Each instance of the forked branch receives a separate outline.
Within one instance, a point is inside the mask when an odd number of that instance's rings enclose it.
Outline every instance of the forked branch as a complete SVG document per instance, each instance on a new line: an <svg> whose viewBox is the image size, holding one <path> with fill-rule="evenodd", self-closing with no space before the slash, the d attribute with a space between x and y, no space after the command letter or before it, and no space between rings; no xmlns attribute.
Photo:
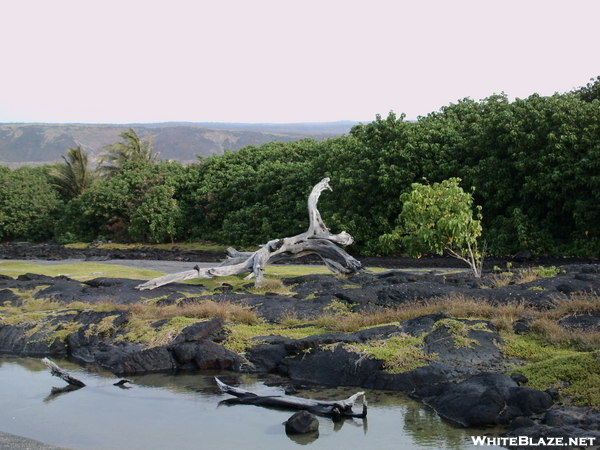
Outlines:
<svg viewBox="0 0 600 450"><path fill-rule="evenodd" d="M150 290L169 283L197 278L201 279L234 275L249 273L248 278L255 277L255 285L260 285L263 279L263 271L268 264L287 259L293 259L310 254L317 254L332 272L348 274L359 272L363 269L361 263L338 246L349 246L353 241L353 237L344 231L336 235L332 234L325 225L317 208L319 197L324 190L332 190L329 184L330 178L325 178L314 186L308 199L309 227L307 232L291 237L275 239L268 242L255 252L239 252L231 248L227 250L227 259L219 265L214 267L203 269L197 266L190 270L168 275L150 280L136 287L140 290Z"/></svg>

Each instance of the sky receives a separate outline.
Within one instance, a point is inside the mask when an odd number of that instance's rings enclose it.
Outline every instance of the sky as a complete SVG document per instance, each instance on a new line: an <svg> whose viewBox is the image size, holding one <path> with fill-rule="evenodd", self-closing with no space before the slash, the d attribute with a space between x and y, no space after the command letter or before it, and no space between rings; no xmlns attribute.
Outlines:
<svg viewBox="0 0 600 450"><path fill-rule="evenodd" d="M369 122L392 111L413 120L466 97L478 100L503 92L511 99L566 92L585 85L600 74L598 53L600 2L596 0L305 0L2 0L0 7L0 123L115 123L202 122L283 123L349 120Z"/></svg>

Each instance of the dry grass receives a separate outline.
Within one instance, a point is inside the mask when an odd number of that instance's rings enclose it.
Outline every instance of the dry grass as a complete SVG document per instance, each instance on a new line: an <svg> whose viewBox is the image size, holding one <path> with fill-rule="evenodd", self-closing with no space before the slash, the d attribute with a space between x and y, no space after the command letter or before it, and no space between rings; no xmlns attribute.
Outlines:
<svg viewBox="0 0 600 450"><path fill-rule="evenodd" d="M64 304L60 302L55 300L54 298L38 299L32 298L28 300L24 300L21 308L23 312L34 312L51 311L59 309L64 308Z"/></svg>
<svg viewBox="0 0 600 450"><path fill-rule="evenodd" d="M499 305L493 305L485 300L469 297L459 294L451 294L451 295L430 301L426 305L425 314L438 313L443 313L453 318L464 319L482 319L501 322L512 322L522 317L528 309L520 302L515 302ZM423 309L418 308L418 305L412 315L417 317Z"/></svg>
<svg viewBox="0 0 600 450"><path fill-rule="evenodd" d="M512 329L512 324L521 318L534 316L540 313L527 308L522 302L517 302L500 305L493 305L483 300L467 297L458 293L425 302L414 302L406 303L395 308L382 309L368 314L345 311L338 311L334 308L310 322L316 326L339 332L353 332L364 328L404 321L428 314L445 314L452 318L463 319L480 319L489 320L500 331L507 331Z"/></svg>
<svg viewBox="0 0 600 450"><path fill-rule="evenodd" d="M351 333L365 328L401 322L427 314L442 313L456 319L488 319L499 332L511 333L514 322L523 318L531 320L530 327L534 335L542 339L550 345L576 347L580 349L600 349L600 332L569 331L558 325L557 320L570 315L583 314L600 309L600 295L580 295L569 301L558 302L556 309L541 311L526 307L523 303L516 302L500 305L494 305L482 300L454 294L449 296L425 302L413 302L404 304L396 308L381 309L368 314L352 312L347 304L338 301L326 309L325 313L312 320L301 320L292 311L279 321L279 326L292 328L302 324L309 324L316 328L334 332ZM205 300L203 301L187 301L180 305L160 306L143 303L117 306L117 308L131 311L139 320L154 321L179 317L194 318L220 318L227 322L254 326L262 322L249 307L230 303Z"/></svg>
<svg viewBox="0 0 600 450"><path fill-rule="evenodd" d="M509 285L514 280L514 276L513 273L509 272L500 272L502 273L497 273L491 276L490 278L492 287L500 287Z"/></svg>
<svg viewBox="0 0 600 450"><path fill-rule="evenodd" d="M531 282L540 279L540 277L533 269L529 268L513 272L504 272L495 274L491 276L491 283L492 287L499 287L506 286L512 284L522 284Z"/></svg>
<svg viewBox="0 0 600 450"><path fill-rule="evenodd" d="M559 325L558 321L567 317L591 314L594 311L600 310L600 295L588 293L575 294L571 299L563 299L556 301L556 307L550 310L539 312L532 314L533 319L530 324L530 328L534 334L549 344L565 347L574 348L581 351L592 351L600 349L600 332L591 330L569 330Z"/></svg>
<svg viewBox="0 0 600 450"><path fill-rule="evenodd" d="M285 286L281 279L277 278L264 278L258 286L249 289L249 293L250 292L254 294L263 295L267 293L273 293L285 296L292 295L293 293L290 289L290 287Z"/></svg>
<svg viewBox="0 0 600 450"><path fill-rule="evenodd" d="M179 305L157 306L159 305L139 302L126 305L114 305L113 309L128 311L132 313L138 318L144 320L152 320L156 321L166 319L172 319L176 317L197 318L219 318L228 321L252 325L259 322L259 318L249 307L228 302L215 302L211 300L203 300L199 301L186 301Z"/></svg>
<svg viewBox="0 0 600 450"><path fill-rule="evenodd" d="M600 349L600 332L594 331L569 330L559 325L558 320L571 316L589 314L593 311L600 310L600 296L593 294L578 294L571 299L557 301L556 308L548 310L539 310L527 307L522 303L517 302L494 306L486 302L473 299L466 299L459 296L446 298L429 304L428 311L442 312L454 318L477 318L490 320L492 324L499 332L512 333L512 328L515 321L525 318L531 321L529 325L533 335L539 337L547 344L567 348L574 348L581 351L592 351Z"/></svg>
<svg viewBox="0 0 600 450"><path fill-rule="evenodd" d="M382 310L368 314L358 313L345 313L337 314L333 311L329 311L310 322L315 326L333 331L349 333L357 331L361 329L401 321L405 315L405 311L400 308Z"/></svg>
<svg viewBox="0 0 600 450"><path fill-rule="evenodd" d="M296 327L303 324L305 321L299 318L297 314L293 311L287 311L279 322L281 326L290 328L292 327Z"/></svg>
<svg viewBox="0 0 600 450"><path fill-rule="evenodd" d="M555 267L542 267L534 268L530 267L524 269L512 270L496 273L490 277L492 287L497 287L506 286L510 284L523 284L535 281L541 278L554 276L560 271Z"/></svg>
<svg viewBox="0 0 600 450"><path fill-rule="evenodd" d="M571 343L572 333L559 325L556 321L546 317L539 317L531 322L529 325L530 330L536 335L540 337L549 344L554 345L562 345Z"/></svg>
<svg viewBox="0 0 600 450"><path fill-rule="evenodd" d="M569 316L581 315L586 314L590 314L594 311L600 310L600 295L588 293L574 294L571 299L564 300L564 299L556 301L556 307L546 313L547 316L556 319L560 319Z"/></svg>
<svg viewBox="0 0 600 450"><path fill-rule="evenodd" d="M129 341L146 343L150 347L154 347L168 344L187 326L196 322L200 319L220 318L229 323L240 324L244 326L257 326L260 321L258 317L249 307L226 302L216 302L208 300L200 301L186 301L179 305L160 306L142 302L126 305L115 305L115 309L127 311L133 313L126 326L126 332L121 338ZM156 327L156 322L165 321L160 326Z"/></svg>
<svg viewBox="0 0 600 450"><path fill-rule="evenodd" d="M19 292L22 302L21 306L7 306L0 305L0 324L12 325L16 325L20 323L29 324L41 321L47 316L53 314L54 312L67 309L65 304L56 300L55 298L34 298L35 291L29 291L27 292Z"/></svg>
<svg viewBox="0 0 600 450"><path fill-rule="evenodd" d="M558 324L556 321L546 317L542 317L535 320L529 325L533 335L543 339L547 344L564 348L571 348L579 351L588 352L600 349L600 332L591 330L566 329Z"/></svg>
<svg viewBox="0 0 600 450"><path fill-rule="evenodd" d="M516 277L516 284L522 284L531 282L540 279L539 271L537 271L531 268L526 268L528 269L518 270Z"/></svg>

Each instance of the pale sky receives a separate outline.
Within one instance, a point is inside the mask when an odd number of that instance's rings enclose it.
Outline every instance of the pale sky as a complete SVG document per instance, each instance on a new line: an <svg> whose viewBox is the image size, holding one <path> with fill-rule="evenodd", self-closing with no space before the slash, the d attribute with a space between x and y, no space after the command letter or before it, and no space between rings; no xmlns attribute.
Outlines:
<svg viewBox="0 0 600 450"><path fill-rule="evenodd" d="M478 100L503 91L512 99L566 92L584 85L600 74L600 60L597 49L600 38L600 1L596 0L361 0L0 0L0 122L83 123L144 123L178 121L201 122L310 122L348 120L368 122L393 110L411 120L466 97Z"/></svg>

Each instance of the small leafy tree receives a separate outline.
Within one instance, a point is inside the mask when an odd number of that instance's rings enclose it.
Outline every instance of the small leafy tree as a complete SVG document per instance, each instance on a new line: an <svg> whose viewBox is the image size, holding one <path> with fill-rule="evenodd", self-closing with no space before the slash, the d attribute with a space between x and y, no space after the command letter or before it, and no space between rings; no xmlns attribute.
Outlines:
<svg viewBox="0 0 600 450"><path fill-rule="evenodd" d="M467 263L476 277L480 277L482 272L483 252L478 249L478 238L482 235L481 218L481 207L477 207L476 218L473 213L473 197L459 186L461 178L452 178L433 185L414 183L410 192L401 195L400 199L403 203L402 211L398 218L399 226L392 232L381 237L382 247L390 251L397 251L403 248L412 257L419 257L426 252L434 252L441 255L445 252Z"/></svg>

